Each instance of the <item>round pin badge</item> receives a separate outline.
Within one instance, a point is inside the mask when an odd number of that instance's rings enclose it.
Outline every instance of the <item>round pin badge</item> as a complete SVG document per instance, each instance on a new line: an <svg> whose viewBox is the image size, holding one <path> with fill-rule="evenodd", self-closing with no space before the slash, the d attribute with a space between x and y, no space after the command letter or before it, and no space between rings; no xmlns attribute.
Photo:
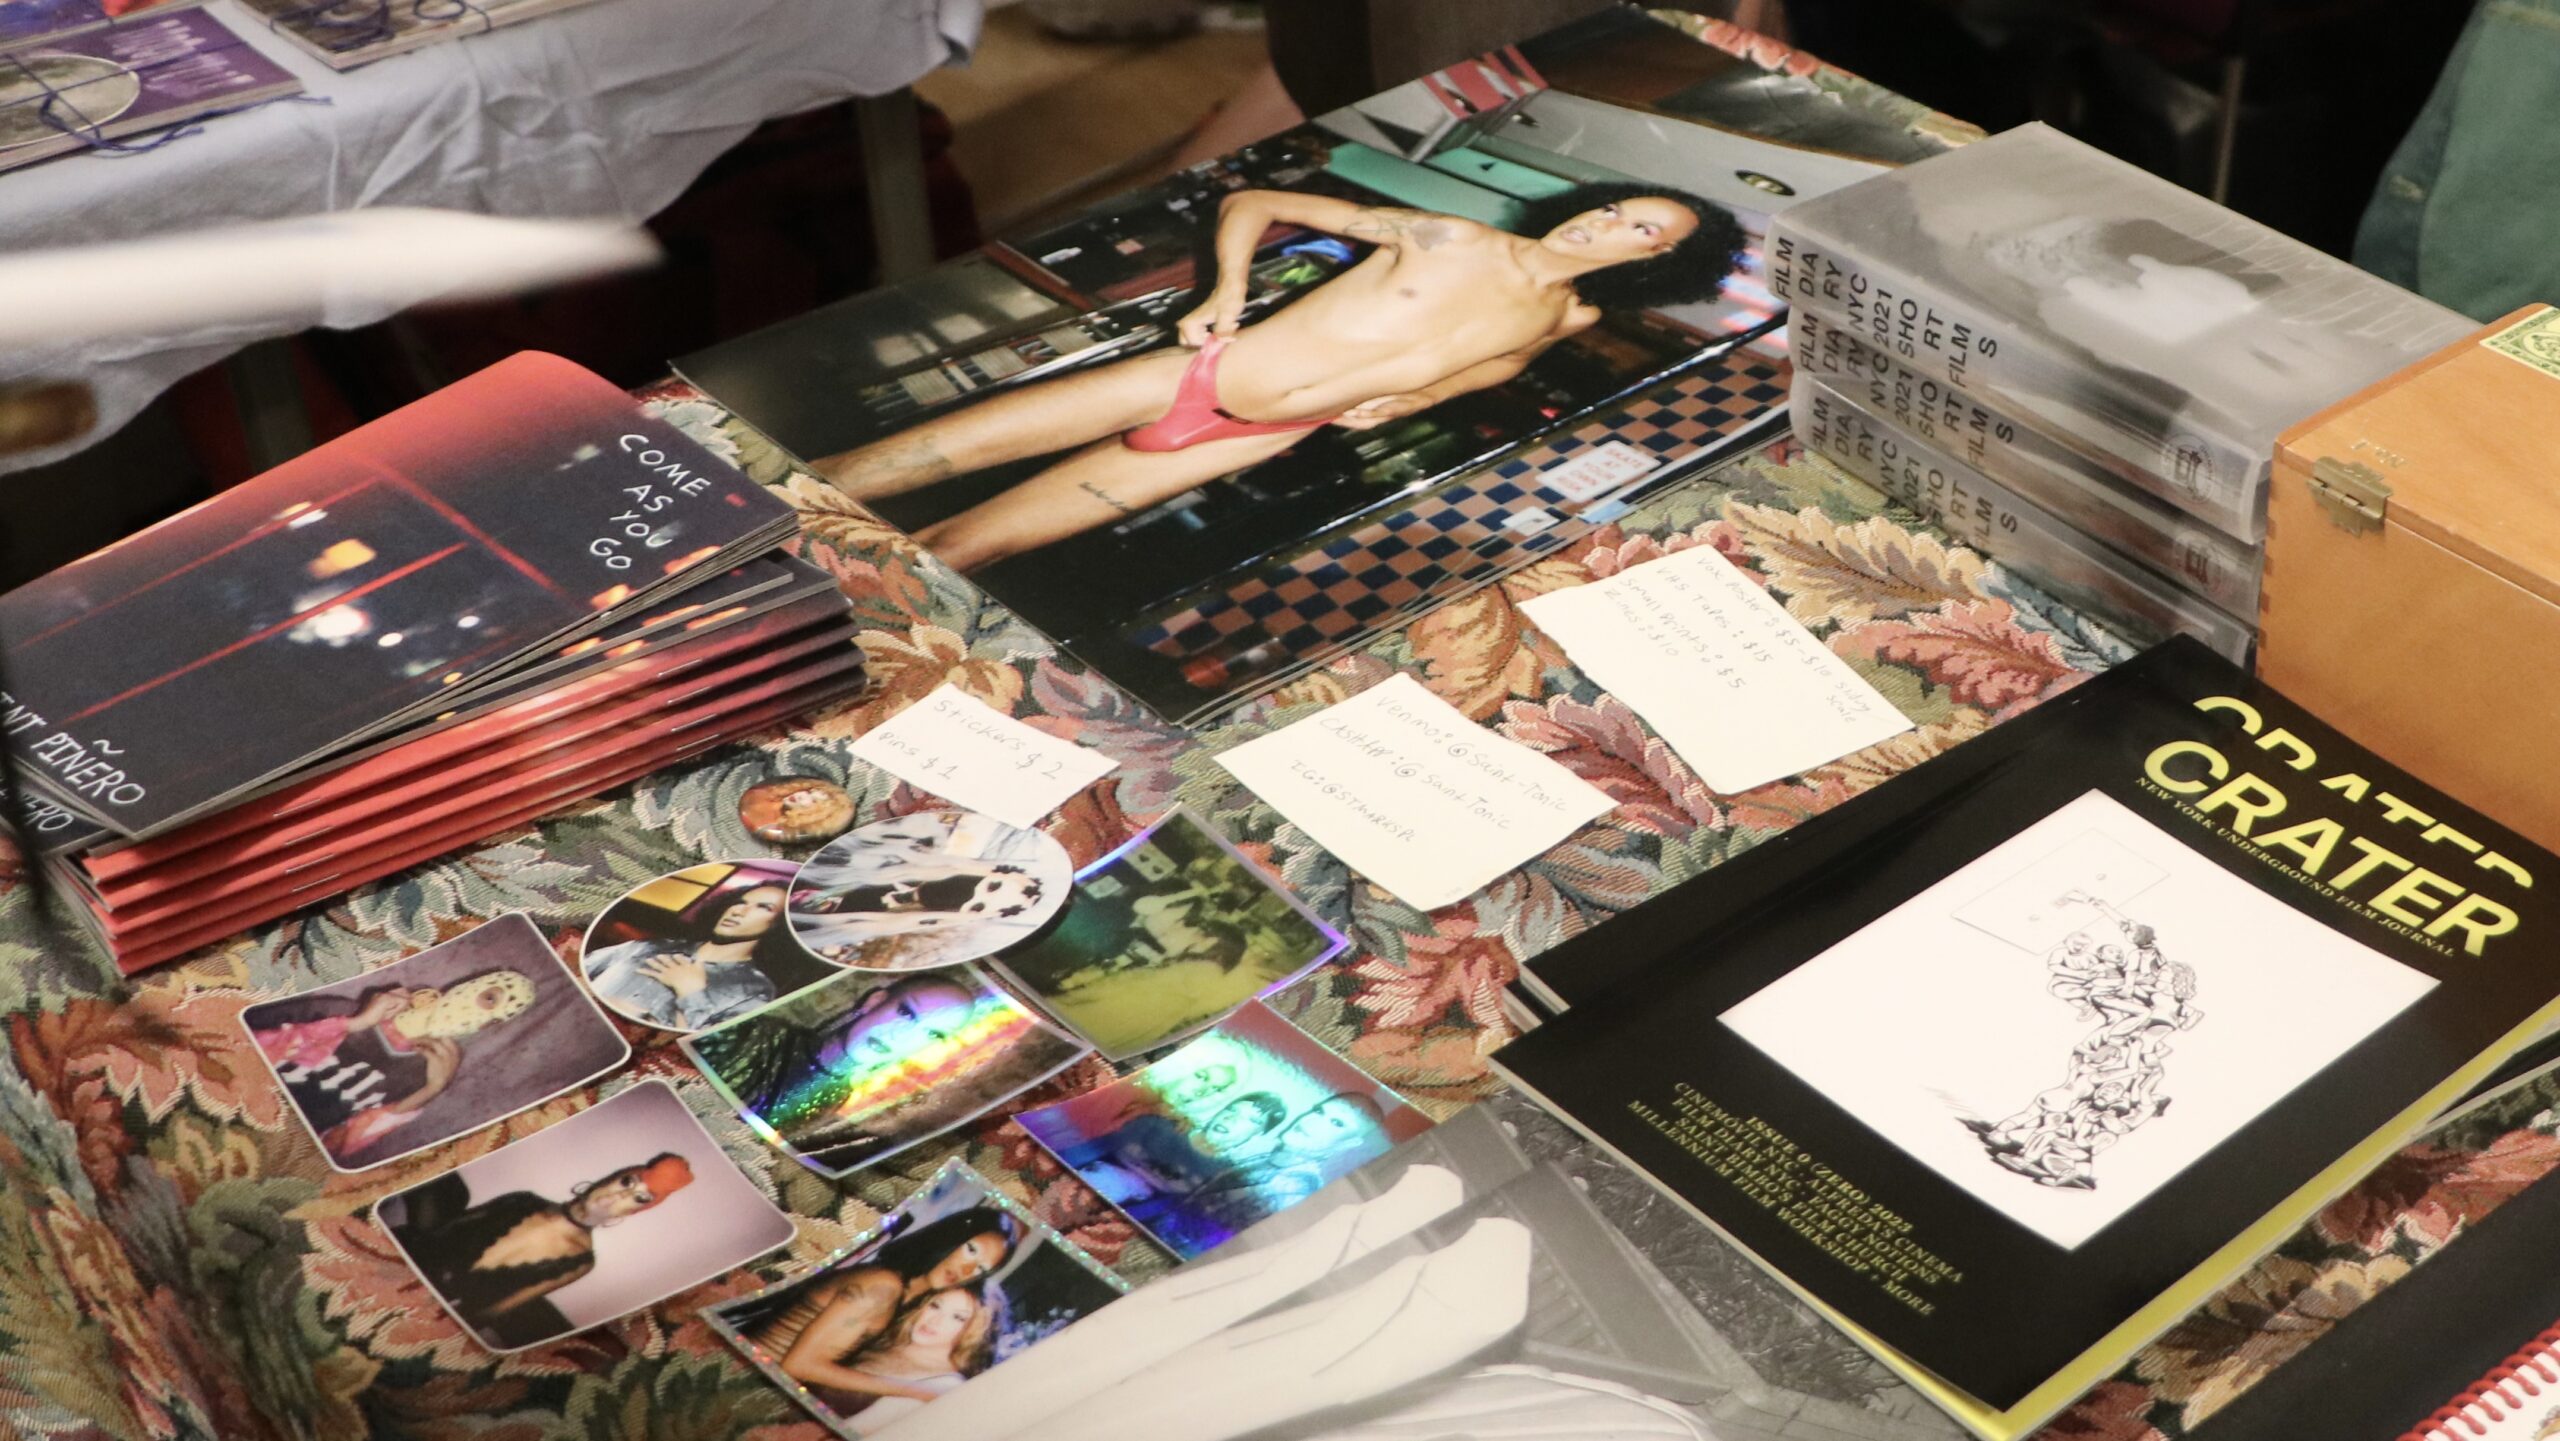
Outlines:
<svg viewBox="0 0 2560 1441"><path fill-rule="evenodd" d="M838 837L851 828L857 812L852 797L839 785L814 777L786 776L760 783L746 790L739 802L739 818L751 835L770 844L789 846L816 844Z"/></svg>

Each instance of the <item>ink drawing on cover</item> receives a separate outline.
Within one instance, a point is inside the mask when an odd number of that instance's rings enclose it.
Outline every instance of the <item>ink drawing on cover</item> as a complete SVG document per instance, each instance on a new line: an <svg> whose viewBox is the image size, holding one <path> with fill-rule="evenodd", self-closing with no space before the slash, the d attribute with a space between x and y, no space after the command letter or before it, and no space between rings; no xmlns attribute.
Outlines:
<svg viewBox="0 0 2560 1441"><path fill-rule="evenodd" d="M2263 894L2102 793L2077 798L1723 1014L1725 1024L1914 1158L2056 1245L2077 1246L2435 986L2430 978Z"/></svg>

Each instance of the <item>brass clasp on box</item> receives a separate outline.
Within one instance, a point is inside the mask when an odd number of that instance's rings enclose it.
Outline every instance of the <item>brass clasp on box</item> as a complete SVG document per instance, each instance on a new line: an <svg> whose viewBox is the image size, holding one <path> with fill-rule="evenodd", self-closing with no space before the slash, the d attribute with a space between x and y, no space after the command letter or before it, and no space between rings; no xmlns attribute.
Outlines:
<svg viewBox="0 0 2560 1441"><path fill-rule="evenodd" d="M2354 535L2365 535L2383 527L2392 490L2377 471L2365 464L2324 458L2315 462L2307 482L2315 499L2336 525Z"/></svg>

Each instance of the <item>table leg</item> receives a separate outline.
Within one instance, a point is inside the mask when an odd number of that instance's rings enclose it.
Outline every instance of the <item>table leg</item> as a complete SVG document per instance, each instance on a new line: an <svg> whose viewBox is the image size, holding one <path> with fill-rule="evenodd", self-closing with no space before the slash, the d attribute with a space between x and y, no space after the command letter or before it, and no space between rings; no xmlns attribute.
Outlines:
<svg viewBox="0 0 2560 1441"><path fill-rule="evenodd" d="M226 375L232 388L252 473L262 472L309 451L315 443L314 429L295 372L289 338L275 338L252 343L225 362Z"/></svg>
<svg viewBox="0 0 2560 1441"><path fill-rule="evenodd" d="M2214 157L2208 197L2218 204L2228 204L2235 160L2246 71L2246 57L2235 55L2225 58L2222 64L2222 81L2219 92Z"/></svg>
<svg viewBox="0 0 2560 1441"><path fill-rule="evenodd" d="M917 99L911 89L903 88L885 95L859 98L855 101L865 172L869 212L881 283L891 283L923 272L935 262L923 167L922 138Z"/></svg>

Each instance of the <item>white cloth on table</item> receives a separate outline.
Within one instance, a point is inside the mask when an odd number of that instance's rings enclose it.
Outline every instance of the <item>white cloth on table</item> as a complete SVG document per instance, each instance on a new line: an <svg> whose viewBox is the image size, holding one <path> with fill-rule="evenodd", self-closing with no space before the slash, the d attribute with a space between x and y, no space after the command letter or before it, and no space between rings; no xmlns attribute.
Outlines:
<svg viewBox="0 0 2560 1441"><path fill-rule="evenodd" d="M967 51L977 37L981 0L610 0L413 51L347 72L333 72L239 6L214 0L213 12L298 76L326 105L288 101L201 122L203 130L141 155L73 155L0 176L0 251L17 251L376 205L426 206L522 217L648 217L672 202L710 162L764 121L857 96L892 92ZM346 329L385 318L379 305L331 305L268 325L226 325L139 340L52 346L0 355L0 380L40 375L88 380L98 393L100 438L130 419L170 384L252 342L317 324ZM79 443L0 461L0 471L23 468L79 449Z"/></svg>

